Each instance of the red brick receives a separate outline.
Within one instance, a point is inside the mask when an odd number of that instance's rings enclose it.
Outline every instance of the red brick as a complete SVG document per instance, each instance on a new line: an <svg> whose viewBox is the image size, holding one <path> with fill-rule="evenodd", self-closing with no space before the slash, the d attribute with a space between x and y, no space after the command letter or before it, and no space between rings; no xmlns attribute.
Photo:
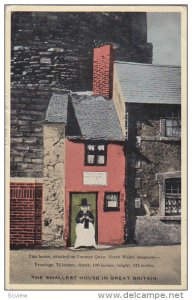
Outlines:
<svg viewBox="0 0 192 300"><path fill-rule="evenodd" d="M41 183L36 184L30 183L11 183L10 186L10 242L11 246L23 246L28 247L36 245L41 245L41 238L42 230L41 226L42 216L42 197L40 197L43 193L43 187ZM35 197L38 196L38 198Z"/></svg>
<svg viewBox="0 0 192 300"><path fill-rule="evenodd" d="M112 90L113 72L113 68L114 50L112 46L113 45L106 45L99 48L95 48L94 50L93 69L93 94L96 95L101 95L105 97L110 98L112 97Z"/></svg>

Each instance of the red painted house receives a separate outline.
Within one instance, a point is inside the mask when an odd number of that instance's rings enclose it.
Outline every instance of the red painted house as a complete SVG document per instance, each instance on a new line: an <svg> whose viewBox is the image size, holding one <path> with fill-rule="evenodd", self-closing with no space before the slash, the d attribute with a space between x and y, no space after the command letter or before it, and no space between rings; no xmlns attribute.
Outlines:
<svg viewBox="0 0 192 300"><path fill-rule="evenodd" d="M125 210L125 163L123 141L123 137L115 110L113 102L105 99L103 97L83 96L74 95L72 98L72 104L74 108L75 117L79 126L79 136L68 136L65 146L65 233L66 245L73 244L73 216L77 209L78 202L83 198L87 198L95 215L95 223L96 239L99 244L122 244L124 240Z"/></svg>
<svg viewBox="0 0 192 300"><path fill-rule="evenodd" d="M63 187L64 191L64 244L67 246L74 246L75 238L75 218L80 208L81 199L86 198L89 204L90 209L94 216L95 238L97 244L101 245L105 244L112 245L124 243L125 211L125 168L124 145L124 139L113 102L100 96L93 96L90 94L76 93L78 94L70 94L67 105L62 96L55 101L54 96L51 100L47 113L46 122L53 120L50 108L57 117L56 106L61 110L62 102L65 103L62 108L67 107L67 115L65 139L64 178L65 183ZM59 100L61 105L57 105ZM53 122L56 123L55 117Z"/></svg>

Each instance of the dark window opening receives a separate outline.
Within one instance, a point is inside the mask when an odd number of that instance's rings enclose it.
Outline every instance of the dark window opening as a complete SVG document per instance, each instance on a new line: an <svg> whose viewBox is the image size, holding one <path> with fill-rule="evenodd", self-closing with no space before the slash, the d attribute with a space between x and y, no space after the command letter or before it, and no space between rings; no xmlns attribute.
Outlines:
<svg viewBox="0 0 192 300"><path fill-rule="evenodd" d="M166 118L165 123L165 132L166 136L170 136L179 137L181 136L181 120L176 118Z"/></svg>
<svg viewBox="0 0 192 300"><path fill-rule="evenodd" d="M169 137L173 137L180 138L181 136L181 117L180 110L176 109L177 110L169 111L167 112L165 116L161 118L160 128L161 134L161 136Z"/></svg>
<svg viewBox="0 0 192 300"><path fill-rule="evenodd" d="M170 178L165 180L165 215L168 216L181 215L181 178Z"/></svg>
<svg viewBox="0 0 192 300"><path fill-rule="evenodd" d="M104 211L119 211L120 209L119 204L120 206L120 201L119 203L120 197L120 193L118 192L107 192L105 193L104 204Z"/></svg>
<svg viewBox="0 0 192 300"><path fill-rule="evenodd" d="M85 165L92 165L99 166L106 165L107 157L107 145L103 143L95 144L97 143L87 143L85 146Z"/></svg>

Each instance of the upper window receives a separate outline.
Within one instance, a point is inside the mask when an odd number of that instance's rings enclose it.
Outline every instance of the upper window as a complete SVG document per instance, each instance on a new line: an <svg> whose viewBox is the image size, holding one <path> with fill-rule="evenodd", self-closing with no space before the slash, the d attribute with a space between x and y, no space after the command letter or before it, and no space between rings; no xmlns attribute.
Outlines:
<svg viewBox="0 0 192 300"><path fill-rule="evenodd" d="M180 137L181 135L181 124L180 120L179 120L175 118L167 118L166 121L166 125L165 123L166 129L165 127L166 135L167 136Z"/></svg>
<svg viewBox="0 0 192 300"><path fill-rule="evenodd" d="M169 113L168 111L165 118L161 119L161 135L167 137L181 137L181 124L180 111L178 110L170 112Z"/></svg>
<svg viewBox="0 0 192 300"><path fill-rule="evenodd" d="M181 213L181 178L170 178L165 180L165 216L169 216L180 215Z"/></svg>
<svg viewBox="0 0 192 300"><path fill-rule="evenodd" d="M180 137L181 135L181 124L180 111L172 111L171 113L167 112L166 116L165 131L166 136Z"/></svg>
<svg viewBox="0 0 192 300"><path fill-rule="evenodd" d="M85 165L94 165L99 166L106 165L107 157L107 145L103 143L87 143L85 146Z"/></svg>

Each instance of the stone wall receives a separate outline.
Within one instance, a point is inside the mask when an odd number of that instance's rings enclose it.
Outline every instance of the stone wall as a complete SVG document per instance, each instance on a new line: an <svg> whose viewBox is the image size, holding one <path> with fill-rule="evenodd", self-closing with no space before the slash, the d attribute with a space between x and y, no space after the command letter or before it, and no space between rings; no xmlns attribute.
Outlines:
<svg viewBox="0 0 192 300"><path fill-rule="evenodd" d="M41 177L43 168L43 151L42 124L47 107L52 93L56 90L60 90L65 89L75 91L92 90L93 70L93 49L103 44L110 43L115 44L115 59L152 63L152 45L147 43L147 30L146 13L64 13L60 12L56 13L38 12L13 12L11 22L11 137L11 176Z"/></svg>
<svg viewBox="0 0 192 300"><path fill-rule="evenodd" d="M64 212L64 192L65 188L64 175L64 151L65 129L65 124L44 124L44 169L43 173L44 191L43 219L43 246L63 246L64 244L63 238Z"/></svg>
<svg viewBox="0 0 192 300"><path fill-rule="evenodd" d="M139 245L162 245L179 244L181 241L181 225L179 221L171 222L170 221L164 222L160 221L158 217L156 216L151 217L147 216L137 216L136 220L135 235L136 240Z"/></svg>
<svg viewBox="0 0 192 300"><path fill-rule="evenodd" d="M134 164L138 164L133 166L136 178L140 178L140 181L136 182L134 187L138 195L149 208L151 216L158 214L159 204L159 191L158 182L156 178L156 173L161 173L172 172L181 170L181 142L180 138L169 137L163 136L161 125L161 119L163 119L172 112L180 110L179 106L175 105L150 105L134 104L128 107L129 117L129 143L132 147L131 151L134 156Z"/></svg>
<svg viewBox="0 0 192 300"><path fill-rule="evenodd" d="M147 43L147 26L146 13L65 13L59 12L55 13L39 12L12 12L12 41L11 64L12 85L24 84L29 85L34 84L46 86L48 85L52 86L63 87L74 91L79 90L92 90L93 49L101 44L113 43L117 46L116 55L116 59L130 61L152 63L152 48L151 44Z"/></svg>
<svg viewBox="0 0 192 300"><path fill-rule="evenodd" d="M44 120L45 113L52 93L57 92L57 89L52 89L48 87L33 87L35 86L27 87L23 86L13 88L11 92L11 158L11 177L42 177L43 173L43 129L42 125ZM62 91L60 89L60 94Z"/></svg>
<svg viewBox="0 0 192 300"><path fill-rule="evenodd" d="M160 173L178 173L181 169L181 141L179 137L167 137L162 135L162 123L161 119L163 119L173 111L179 111L180 107L176 105L162 105L132 104L128 104L127 108L129 120L128 126L127 157L127 204L128 226L127 232L128 240L135 237L139 243L144 244L167 243L176 243L180 241L180 220L173 220L165 221L161 220L159 183L157 179L156 175ZM136 199L141 202L137 207L135 200Z"/></svg>
<svg viewBox="0 0 192 300"><path fill-rule="evenodd" d="M167 142L152 142L142 141L142 153L147 160L142 160L141 179L141 188L139 192L143 198L144 203L150 208L150 214L155 215L159 213L159 186L155 174L160 173L172 172L181 170L181 152L180 143L178 142L171 143Z"/></svg>

